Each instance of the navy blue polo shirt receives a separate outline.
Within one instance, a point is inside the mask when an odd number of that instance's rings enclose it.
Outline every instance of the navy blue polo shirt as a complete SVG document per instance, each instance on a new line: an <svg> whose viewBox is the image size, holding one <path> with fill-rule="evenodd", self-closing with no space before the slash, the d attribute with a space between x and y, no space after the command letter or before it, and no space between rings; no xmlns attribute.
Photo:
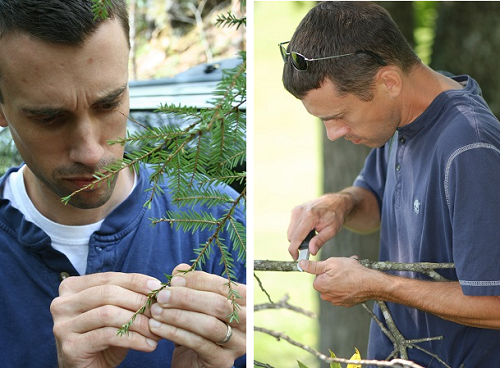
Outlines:
<svg viewBox="0 0 500 368"><path fill-rule="evenodd" d="M53 323L49 308L52 301L58 294L61 273L66 272L73 276L79 275L65 255L52 248L50 238L38 227L25 219L22 214L0 195L0 314L0 367L5 368L36 367L41 368L53 368L57 366L56 346L52 330ZM164 274L171 274L174 267L181 263L189 263L197 257L195 250L212 235L208 229L192 232L178 231L167 223L152 227L150 218L163 218L167 211L178 211L179 209L168 194L168 179L162 186L166 194L155 197L149 210L144 205L151 192L146 191L150 186L150 169L141 168L136 186L130 196L106 217L100 229L90 236L87 274L111 271L147 274L166 282ZM141 367L170 367L174 346L171 341L161 340L153 353L130 351L120 367L134 368ZM230 238L225 232L220 235L224 239L235 262L234 273L241 284L246 282L245 261L239 258ZM204 271L220 275L225 271L220 263L220 251L216 248L203 266ZM230 209L228 205L215 207L197 206L192 209L198 213L206 211L218 219ZM245 224L245 209L241 207L235 210L233 220ZM10 170L0 181L0 193L2 193L6 178L16 168ZM245 357L236 362L235 367L245 367ZM225 193L235 198L236 193L227 187Z"/></svg>
<svg viewBox="0 0 500 368"><path fill-rule="evenodd" d="M478 84L469 76L460 76L453 79L465 85L463 90L451 90L441 93L423 113L411 123L397 130L393 138L383 147L372 150L354 184L372 191L378 200L381 213L380 259L406 263L423 262L455 263L456 269L438 271L447 278L459 282L465 295L474 296L500 296L500 238L498 234L500 223L500 124L483 99ZM407 339L443 336L442 340L419 345L435 354L452 367L500 366L500 331L463 326L405 306L388 303L396 325ZM393 345L372 321L368 359L386 359L393 350ZM436 360L416 349L409 349L409 358L426 367L443 367ZM407 273L396 273L403 276L422 279L429 279L421 274ZM375 313L383 320L376 306Z"/></svg>

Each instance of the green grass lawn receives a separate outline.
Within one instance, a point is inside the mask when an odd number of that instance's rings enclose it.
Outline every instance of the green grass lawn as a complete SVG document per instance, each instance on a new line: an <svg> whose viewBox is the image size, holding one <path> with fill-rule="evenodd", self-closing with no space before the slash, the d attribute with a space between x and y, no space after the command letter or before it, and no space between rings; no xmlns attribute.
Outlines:
<svg viewBox="0 0 500 368"><path fill-rule="evenodd" d="M291 260L287 251L288 243L286 234L292 207L319 196L321 177L321 123L306 112L300 101L285 91L281 83L282 61L277 43L289 40L299 22L312 6L311 2L288 2L256 1L254 7L254 55L254 104L255 108L253 125L254 143L254 255L255 259ZM313 276L301 273L259 272L259 277L275 302L286 295L290 295L289 303L317 312L318 296L312 287ZM316 348L318 341L318 321L287 310L271 310L255 312L253 324L287 334L298 341ZM297 367L297 358L311 368L319 367L317 361L308 353L283 341L278 342L272 337L256 332L254 336L254 356L256 360L267 363L277 368ZM268 301L255 282L254 295L256 305Z"/></svg>

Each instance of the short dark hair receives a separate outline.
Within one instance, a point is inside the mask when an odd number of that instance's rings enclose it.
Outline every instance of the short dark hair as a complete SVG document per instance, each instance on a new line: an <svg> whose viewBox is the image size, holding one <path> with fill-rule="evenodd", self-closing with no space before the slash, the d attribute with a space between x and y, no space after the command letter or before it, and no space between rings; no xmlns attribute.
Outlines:
<svg viewBox="0 0 500 368"><path fill-rule="evenodd" d="M309 58L317 58L352 53L361 50L367 50L380 56L385 63L399 66L403 72L407 73L421 61L414 52L387 11L377 4L368 2L348 2L325 1L312 8L301 22L294 33L287 50L297 52ZM297 98L301 99L311 90L319 88L328 77L335 85L340 95L351 93L364 100L368 101L373 98L373 88L374 78L377 72L382 66L375 57L367 53L358 53L354 55L339 58L310 62L307 71L296 71L289 61L285 63L283 71L283 83L286 89Z"/></svg>
<svg viewBox="0 0 500 368"><path fill-rule="evenodd" d="M96 31L103 19L94 17L91 0L0 0L0 37L13 32L19 32L26 33L35 38L49 42L71 44L77 45L82 43ZM118 18L122 26L127 40L129 40L129 31L128 8L125 0L109 0L112 5L108 9L108 19Z"/></svg>
<svg viewBox="0 0 500 368"><path fill-rule="evenodd" d="M0 0L0 38L13 32L25 33L36 39L48 42L72 45L80 45L97 30L99 26L105 19L96 18L92 12L92 0ZM121 24L130 49L128 9L125 0L110 0L112 6L108 7L108 19L118 19ZM4 101L0 90L0 103Z"/></svg>

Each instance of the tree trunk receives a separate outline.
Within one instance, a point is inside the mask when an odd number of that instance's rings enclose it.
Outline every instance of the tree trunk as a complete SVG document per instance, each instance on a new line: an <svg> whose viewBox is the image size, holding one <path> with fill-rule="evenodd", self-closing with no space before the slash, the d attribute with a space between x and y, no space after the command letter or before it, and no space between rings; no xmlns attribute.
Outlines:
<svg viewBox="0 0 500 368"><path fill-rule="evenodd" d="M413 35L414 28L413 1L380 1L382 2L377 2L380 6L384 7L390 14L395 23L396 23L410 45L413 47L415 46L414 33Z"/></svg>
<svg viewBox="0 0 500 368"><path fill-rule="evenodd" d="M360 305L350 308L336 307L327 302L320 300L319 324L321 329L320 350L327 353L329 348L339 357L349 358L354 352L355 347L359 349L362 354L366 356L370 318ZM331 143L324 134L324 180L323 185L325 193L337 191L351 185L358 174L370 149L363 146L355 146L350 142L342 140ZM343 229L337 236L325 244L321 252L321 259L326 259L330 257L348 256L357 255L361 258L365 258L374 260L378 259L379 239L379 234L361 235Z"/></svg>
<svg viewBox="0 0 500 368"><path fill-rule="evenodd" d="M500 79L497 74L498 66L498 51L500 47L500 22L498 22L498 14L500 14L500 2L468 2L440 2L435 38L432 55L431 67L436 70L445 70L454 74L467 74L474 78L480 85L485 99L496 116L500 116L500 97L498 93L500 86Z"/></svg>

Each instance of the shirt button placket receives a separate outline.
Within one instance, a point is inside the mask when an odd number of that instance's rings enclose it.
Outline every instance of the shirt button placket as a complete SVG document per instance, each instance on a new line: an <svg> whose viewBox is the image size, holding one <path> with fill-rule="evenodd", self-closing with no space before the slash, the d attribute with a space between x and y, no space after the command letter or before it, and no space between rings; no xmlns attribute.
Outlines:
<svg viewBox="0 0 500 368"><path fill-rule="evenodd" d="M395 194L395 201L394 203L396 208L399 208L400 204L401 188L401 170L402 166L401 163L403 160L404 148L403 146L406 142L406 138L402 137L401 135L398 139L399 144L398 147L396 158L396 162L394 167L396 171L396 176L395 191L394 196Z"/></svg>
<svg viewBox="0 0 500 368"><path fill-rule="evenodd" d="M399 141L400 145L404 145L406 142L406 138L402 136L402 137L399 138ZM395 166L396 171L399 172L400 172L401 168L401 166L400 162L397 162ZM401 151L400 151L401 153L403 152Z"/></svg>

